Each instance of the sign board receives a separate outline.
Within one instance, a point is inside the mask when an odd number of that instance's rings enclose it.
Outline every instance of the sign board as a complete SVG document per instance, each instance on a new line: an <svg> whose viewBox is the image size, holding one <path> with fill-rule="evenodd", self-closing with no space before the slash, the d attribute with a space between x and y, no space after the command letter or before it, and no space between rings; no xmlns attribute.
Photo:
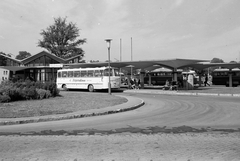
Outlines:
<svg viewBox="0 0 240 161"><path fill-rule="evenodd" d="M63 66L63 64L49 64L50 67L57 67L62 68Z"/></svg>

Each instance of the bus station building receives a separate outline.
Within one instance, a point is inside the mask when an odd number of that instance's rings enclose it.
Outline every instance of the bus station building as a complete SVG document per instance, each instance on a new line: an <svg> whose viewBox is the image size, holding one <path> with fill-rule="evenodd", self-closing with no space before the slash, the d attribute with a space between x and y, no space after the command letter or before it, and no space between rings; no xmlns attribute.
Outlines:
<svg viewBox="0 0 240 161"><path fill-rule="evenodd" d="M108 62L79 63L82 59L81 55L67 59L63 59L45 51L42 52L24 59L23 60L19 60L6 56L5 57L7 60L5 66L0 66L0 78L4 77L8 79L26 79L28 78L34 81L56 81L57 75L57 70L64 68L78 68L95 67L99 67L108 66ZM209 60L191 59L169 59L165 60L156 60L134 61L110 62L110 66L122 69L126 71L129 78L132 76L132 70L139 69L140 77L141 87L144 87L144 77L147 71L152 71L158 68L167 68L172 70L172 80L177 82L177 74L179 69L184 69L190 67L197 71L200 77L203 75L202 70L211 67L220 67L229 69L229 87L232 87L232 75L231 73L232 69L240 67L240 63L208 63L211 61ZM3 71L7 71L8 75L7 77L2 76L7 73Z"/></svg>

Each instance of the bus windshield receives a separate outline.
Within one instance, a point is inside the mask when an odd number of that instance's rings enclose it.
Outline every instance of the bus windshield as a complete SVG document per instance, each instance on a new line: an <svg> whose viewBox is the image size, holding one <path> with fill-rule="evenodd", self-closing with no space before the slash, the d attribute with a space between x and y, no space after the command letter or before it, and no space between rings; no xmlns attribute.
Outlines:
<svg viewBox="0 0 240 161"><path fill-rule="evenodd" d="M120 74L119 75L119 71L120 70L116 69L111 68L110 71L110 76L119 76ZM105 69L104 72L104 76L109 76L109 69Z"/></svg>

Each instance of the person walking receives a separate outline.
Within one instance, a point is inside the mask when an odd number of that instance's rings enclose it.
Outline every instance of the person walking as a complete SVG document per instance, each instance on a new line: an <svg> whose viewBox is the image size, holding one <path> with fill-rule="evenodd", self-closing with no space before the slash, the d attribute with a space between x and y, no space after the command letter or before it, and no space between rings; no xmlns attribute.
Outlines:
<svg viewBox="0 0 240 161"><path fill-rule="evenodd" d="M204 83L205 87L206 85L210 86L210 84L208 82L208 76L209 75L205 74L205 79Z"/></svg>

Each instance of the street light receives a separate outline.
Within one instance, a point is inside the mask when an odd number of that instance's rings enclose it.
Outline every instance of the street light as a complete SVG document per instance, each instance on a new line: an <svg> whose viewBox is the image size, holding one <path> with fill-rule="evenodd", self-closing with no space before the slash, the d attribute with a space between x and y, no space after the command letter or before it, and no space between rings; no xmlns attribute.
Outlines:
<svg viewBox="0 0 240 161"><path fill-rule="evenodd" d="M113 39L105 39L106 43L107 41L108 55L108 73L109 77L108 88L108 94L111 95L111 89L110 76L110 52L111 40Z"/></svg>

